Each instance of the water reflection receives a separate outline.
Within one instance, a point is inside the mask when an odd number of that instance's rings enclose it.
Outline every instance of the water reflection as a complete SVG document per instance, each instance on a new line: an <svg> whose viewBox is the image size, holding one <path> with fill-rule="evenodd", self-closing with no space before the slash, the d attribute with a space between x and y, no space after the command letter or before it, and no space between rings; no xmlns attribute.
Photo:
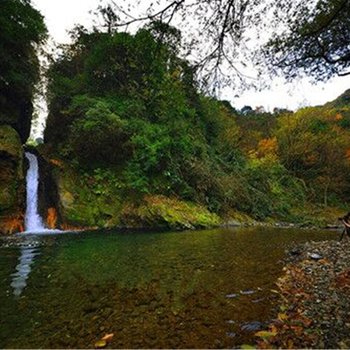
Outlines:
<svg viewBox="0 0 350 350"><path fill-rule="evenodd" d="M24 289L27 285L27 280L31 271L31 266L34 260L35 256L40 255L39 247L31 242L27 241L29 242L25 242L21 248L21 254L18 259L18 263L16 267L16 272L11 275L12 279L11 286L13 289L13 294L17 297L21 295Z"/></svg>

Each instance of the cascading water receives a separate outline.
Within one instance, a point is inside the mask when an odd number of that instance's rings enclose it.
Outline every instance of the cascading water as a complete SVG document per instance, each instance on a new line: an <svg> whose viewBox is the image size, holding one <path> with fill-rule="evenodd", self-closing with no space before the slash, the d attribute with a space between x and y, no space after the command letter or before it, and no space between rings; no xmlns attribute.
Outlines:
<svg viewBox="0 0 350 350"><path fill-rule="evenodd" d="M36 255L40 254L37 241L32 241L32 234L53 234L62 232L63 231L51 229L52 230L45 228L43 221L38 212L38 198L39 176L38 158L30 152L25 152L25 156L28 160L29 166L26 177L26 190L27 194L25 220L25 233L29 233L21 248L21 254L18 259L18 263L16 267L16 272L12 274L12 281L11 285L14 289L13 292L16 297L19 297L22 293L27 284L27 280L31 271L31 266Z"/></svg>
<svg viewBox="0 0 350 350"><path fill-rule="evenodd" d="M37 157L33 154L29 152L25 152L25 155L29 162L29 168L27 172L26 181L27 198L26 203L27 204L25 218L25 230L31 232L41 231L45 230L43 222L38 212L38 191L39 179L38 162Z"/></svg>

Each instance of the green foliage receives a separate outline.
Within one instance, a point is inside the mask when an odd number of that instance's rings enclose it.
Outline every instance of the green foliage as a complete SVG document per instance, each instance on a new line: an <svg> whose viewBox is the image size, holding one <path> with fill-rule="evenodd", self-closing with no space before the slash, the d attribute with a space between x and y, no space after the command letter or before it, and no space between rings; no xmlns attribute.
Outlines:
<svg viewBox="0 0 350 350"><path fill-rule="evenodd" d="M238 115L229 104L199 94L193 79L194 73L190 65L175 55L179 50L180 34L166 25L158 24L139 30L136 34L88 32L83 28L76 28L73 33L74 43L66 47L49 71L50 112L45 137L54 153L64 161L69 161L83 176L72 185L78 193L74 199L76 205L66 205L71 218L81 223L84 215L88 215L90 223L120 222L120 198L131 204L124 214L131 220L145 220L150 225L156 223L169 227L180 222L198 222L199 218L188 219L189 201L196 204L192 210L204 207L223 216L231 212L244 212L256 219L278 218L282 220L291 217L293 210L304 206L309 199L326 202L341 198L341 192L346 190L350 154L349 131L345 125L350 118L347 109L304 109L295 114L289 112L272 114L255 112L248 115ZM87 204L87 211L81 208L84 201L97 203L106 213ZM116 212L112 213L107 201L114 196ZM182 203L177 211L171 212L178 204ZM73 198L67 194L67 204Z"/></svg>
<svg viewBox="0 0 350 350"><path fill-rule="evenodd" d="M145 200L141 205L137 206L132 204L124 207L121 216L121 220L123 224L129 227L139 227L143 228L147 227L152 228L174 229L178 230L219 226L220 220L218 216L209 212L208 210L200 206L178 200L174 198L169 198L162 196L146 196Z"/></svg>
<svg viewBox="0 0 350 350"><path fill-rule="evenodd" d="M282 217L287 215L292 207L299 206L305 202L305 198L304 189L301 182L297 179L291 176L283 165L275 157L268 156L261 158L252 157L249 161L246 170L246 177L255 199L252 206L249 210L254 217L263 218L269 216L276 217Z"/></svg>
<svg viewBox="0 0 350 350"><path fill-rule="evenodd" d="M349 45L350 31L350 4L348 0L317 0L310 6L309 2L297 3L288 0L284 0L278 5L282 10L275 20L285 25L285 30L275 33L273 37L265 48L269 63L273 68L280 67L288 78L293 78L301 72L313 77L316 80L325 80L330 78L335 75L343 76L349 75L350 57Z"/></svg>
<svg viewBox="0 0 350 350"><path fill-rule="evenodd" d="M0 2L0 114L0 124L9 124L15 128L20 134L23 143L29 135L32 110L32 101L35 85L39 79L39 64L37 56L37 51L38 45L42 43L46 35L46 28L42 17L39 12L32 7L30 1L26 0L4 0Z"/></svg>
<svg viewBox="0 0 350 350"><path fill-rule="evenodd" d="M278 128L276 132L279 146L279 155L282 163L297 177L302 179L308 184L310 192L314 200L323 201L326 206L329 199L329 193L333 193L344 199L348 197L348 188L347 184L349 177L350 163L349 163L350 135L344 120L347 120L342 109L340 112L335 109L321 108L308 108L299 111L293 115L281 117L278 124Z"/></svg>
<svg viewBox="0 0 350 350"><path fill-rule="evenodd" d="M23 190L23 153L21 141L19 135L14 129L7 125L0 125L0 201L0 217L6 210L15 213L19 209L21 200L24 198L21 190Z"/></svg>
<svg viewBox="0 0 350 350"><path fill-rule="evenodd" d="M333 101L327 103L324 107L331 109L332 108L338 108L336 109L345 108L345 109L349 108L350 104L350 89L348 90L347 90L337 98Z"/></svg>
<svg viewBox="0 0 350 350"><path fill-rule="evenodd" d="M79 171L69 166L65 165L61 168L55 168L55 175L58 180L60 191L63 218L65 223L72 225L98 227L109 227L119 225L120 212L122 207L121 194L121 185L115 173L107 169L101 168L97 168L92 171Z"/></svg>
<svg viewBox="0 0 350 350"><path fill-rule="evenodd" d="M127 155L128 151L126 143L128 138L126 127L126 121L122 120L119 116L112 112L108 104L98 101L86 110L84 117L76 119L71 126L71 131L70 135L71 139L70 145L73 153L77 156L78 161L83 165L88 167L101 165L112 164L118 165ZM93 142L86 142L90 140Z"/></svg>

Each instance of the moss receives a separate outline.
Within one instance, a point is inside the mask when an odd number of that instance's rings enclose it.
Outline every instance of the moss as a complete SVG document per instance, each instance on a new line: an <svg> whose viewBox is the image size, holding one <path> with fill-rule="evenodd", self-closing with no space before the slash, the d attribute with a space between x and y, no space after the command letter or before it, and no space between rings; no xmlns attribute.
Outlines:
<svg viewBox="0 0 350 350"><path fill-rule="evenodd" d="M221 222L218 216L209 212L206 208L193 203L158 195L146 196L139 205L136 199L126 198L122 191L123 187L114 170L96 169L85 172L57 159L50 159L46 157L53 167L53 175L57 183L60 203L60 212L62 217L63 225L69 227L75 226L82 227L110 228L115 227L146 228L177 229L188 229L218 226Z"/></svg>
<svg viewBox="0 0 350 350"><path fill-rule="evenodd" d="M122 224L129 227L136 227L140 228L145 227L155 228L174 229L178 230L183 229L191 229L218 226L220 223L220 218L215 214L211 213L204 207L188 202L181 201L177 199L158 195L159 196L146 196L142 204L138 206L132 203L125 206L122 213L121 220Z"/></svg>
<svg viewBox="0 0 350 350"><path fill-rule="evenodd" d="M50 162L55 165L54 176L57 182L60 202L62 219L64 224L69 225L95 227L116 227L119 223L119 216L121 205L119 193L113 184L103 179L98 179L93 176L89 177L85 176L75 169L53 160ZM104 190L102 193L95 188L101 188L103 185Z"/></svg>
<svg viewBox="0 0 350 350"><path fill-rule="evenodd" d="M9 218L16 217L22 218L25 196L24 185L23 162L23 150L20 138L17 132L12 127L5 125L1 125L0 128L0 232L8 233L7 227L12 226L7 224Z"/></svg>
<svg viewBox="0 0 350 350"><path fill-rule="evenodd" d="M216 226L220 223L219 217L211 213L205 208L191 203L169 198L162 196L147 196L140 206L132 202L123 203L118 184L112 176L107 179L99 174L83 174L75 169L55 160L50 161L55 166L54 175L57 181L60 201L60 209L64 225L72 226L106 228L119 226L123 227L142 228L189 229Z"/></svg>
<svg viewBox="0 0 350 350"><path fill-rule="evenodd" d="M256 222L254 219L247 214L236 210L231 209L225 214L224 221L225 225L232 226L238 226L244 224L252 224Z"/></svg>
<svg viewBox="0 0 350 350"><path fill-rule="evenodd" d="M297 208L293 208L291 212L291 217L290 221L300 223L307 226L325 227L327 225L339 225L340 223L338 220L338 218L345 215L348 209L344 209L337 207L328 207L320 206L309 203L303 207Z"/></svg>
<svg viewBox="0 0 350 350"><path fill-rule="evenodd" d="M19 135L11 126L5 125L0 125L0 152L2 152L6 153L8 157L10 157L15 160L21 160L23 152L22 147L21 141Z"/></svg>
<svg viewBox="0 0 350 350"><path fill-rule="evenodd" d="M23 188L23 151L19 135L14 129L6 125L0 126L0 215L7 211L11 212L16 210L19 203Z"/></svg>

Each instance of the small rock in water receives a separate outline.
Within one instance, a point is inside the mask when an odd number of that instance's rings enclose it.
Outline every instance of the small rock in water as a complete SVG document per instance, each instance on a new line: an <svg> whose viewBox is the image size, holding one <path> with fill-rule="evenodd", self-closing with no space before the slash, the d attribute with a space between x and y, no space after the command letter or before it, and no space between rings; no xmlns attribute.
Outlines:
<svg viewBox="0 0 350 350"><path fill-rule="evenodd" d="M226 334L227 336L232 338L236 336L236 333L232 332L227 332Z"/></svg>
<svg viewBox="0 0 350 350"><path fill-rule="evenodd" d="M228 294L227 293L226 298L234 298L238 297L238 294L233 293L232 294Z"/></svg>
<svg viewBox="0 0 350 350"><path fill-rule="evenodd" d="M252 300L252 303L257 303L261 302L265 300L265 298L260 298L258 299Z"/></svg>
<svg viewBox="0 0 350 350"><path fill-rule="evenodd" d="M301 253L300 249L296 248L294 248L290 250L290 254L294 256L297 256L301 254Z"/></svg>
<svg viewBox="0 0 350 350"><path fill-rule="evenodd" d="M241 328L242 331L251 332L259 331L259 330L263 329L263 323L262 323L258 321L251 321L253 322L248 322L242 325Z"/></svg>
<svg viewBox="0 0 350 350"><path fill-rule="evenodd" d="M310 253L308 254L309 256L312 260L316 260L317 262L317 260L321 260L323 257L317 253Z"/></svg>
<svg viewBox="0 0 350 350"><path fill-rule="evenodd" d="M253 290L243 290L239 292L243 295L250 295L256 292Z"/></svg>

